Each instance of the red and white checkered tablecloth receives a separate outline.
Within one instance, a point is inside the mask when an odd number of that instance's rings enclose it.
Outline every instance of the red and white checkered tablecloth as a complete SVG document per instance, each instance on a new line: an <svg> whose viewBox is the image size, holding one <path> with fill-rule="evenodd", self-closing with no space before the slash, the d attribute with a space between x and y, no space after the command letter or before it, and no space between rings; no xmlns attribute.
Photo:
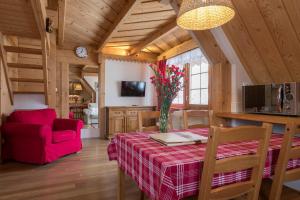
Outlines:
<svg viewBox="0 0 300 200"><path fill-rule="evenodd" d="M119 167L136 182L138 186L150 199L157 200L176 200L197 194L199 186L199 178L202 171L206 147L206 144L200 144L170 147L164 146L148 138L150 133L125 133L123 134L118 134L111 142L108 147L109 160L117 160ZM244 142L227 144L219 146L217 158L221 158L251 153L256 150L257 142ZM283 138L281 134L273 134L270 143L264 174L265 178L269 177L274 174L275 165L277 161L281 144ZM244 181L250 178L251 172L247 170L239 172L216 174L213 180L213 188L233 183ZM187 131L202 135L207 135L209 129L188 129ZM290 160L288 164L288 169L296 168L300 166L300 159L296 160ZM300 138L296 138L293 145L300 145Z"/></svg>

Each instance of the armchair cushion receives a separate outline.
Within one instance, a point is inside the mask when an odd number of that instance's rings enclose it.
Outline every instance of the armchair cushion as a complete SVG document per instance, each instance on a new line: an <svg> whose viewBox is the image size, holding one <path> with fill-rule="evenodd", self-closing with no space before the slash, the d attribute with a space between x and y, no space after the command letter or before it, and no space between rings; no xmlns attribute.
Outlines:
<svg viewBox="0 0 300 200"><path fill-rule="evenodd" d="M65 130L71 130L76 131L77 135L79 133L80 135L80 131L83 127L83 122L81 120L67 119L55 119L53 125L53 129L54 131Z"/></svg>
<svg viewBox="0 0 300 200"><path fill-rule="evenodd" d="M51 141L52 133L51 127L47 125L35 124L26 124L10 122L11 123L5 123L2 128L2 131L5 138L18 138L23 139L39 139L45 141Z"/></svg>
<svg viewBox="0 0 300 200"><path fill-rule="evenodd" d="M76 132L72 130L65 130L61 131L53 131L52 140L53 143L59 143L72 140L75 139L76 135Z"/></svg>
<svg viewBox="0 0 300 200"><path fill-rule="evenodd" d="M54 109L41 109L39 110L19 110L15 111L9 116L8 121L12 122L30 124L38 124L49 125L51 128L56 117L56 113Z"/></svg>

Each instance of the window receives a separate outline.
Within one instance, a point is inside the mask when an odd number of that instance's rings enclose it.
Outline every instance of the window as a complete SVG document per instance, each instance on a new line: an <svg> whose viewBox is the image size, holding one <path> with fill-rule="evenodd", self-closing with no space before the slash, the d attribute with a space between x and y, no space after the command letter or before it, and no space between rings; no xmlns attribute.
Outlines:
<svg viewBox="0 0 300 200"><path fill-rule="evenodd" d="M204 56L202 56L202 58L198 60L196 60L190 64L190 85L189 92L190 96L189 100L189 104L204 105L208 105L208 63Z"/></svg>
<svg viewBox="0 0 300 200"><path fill-rule="evenodd" d="M202 54L201 50L197 48L197 49L192 50L185 53L169 59L167 61L167 65L175 65L181 68L183 68L187 63L189 67L189 72L188 76L190 81L189 88L185 87L185 92L183 88L183 90L179 92L178 96L174 99L173 104L188 105L208 105L208 62L204 55ZM189 98L184 98L186 94ZM189 99L189 102L184 102L188 99Z"/></svg>

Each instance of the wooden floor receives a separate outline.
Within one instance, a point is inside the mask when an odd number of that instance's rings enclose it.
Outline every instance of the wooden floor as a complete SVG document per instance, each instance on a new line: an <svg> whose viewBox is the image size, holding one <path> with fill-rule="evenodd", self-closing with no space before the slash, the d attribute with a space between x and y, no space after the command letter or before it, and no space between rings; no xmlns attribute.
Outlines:
<svg viewBox="0 0 300 200"><path fill-rule="evenodd" d="M67 156L53 163L42 166L37 166L12 162L0 166L0 200L71 200L112 200L116 199L117 166L115 161L109 162L108 160L106 148L109 141L105 141L97 139L84 140L84 147L82 152ZM127 180L126 200L139 200L139 193L137 188L131 180Z"/></svg>
<svg viewBox="0 0 300 200"><path fill-rule="evenodd" d="M115 161L108 161L106 148L109 141L95 139L84 140L84 147L82 152L67 156L53 163L43 166L39 166L10 162L0 166L0 200L86 200L116 200L116 194L117 166ZM131 180L127 177L126 184L126 200L139 200L139 193L137 188ZM287 200L300 199L300 195L288 189L284 194L282 199ZM268 198L260 198L264 200Z"/></svg>

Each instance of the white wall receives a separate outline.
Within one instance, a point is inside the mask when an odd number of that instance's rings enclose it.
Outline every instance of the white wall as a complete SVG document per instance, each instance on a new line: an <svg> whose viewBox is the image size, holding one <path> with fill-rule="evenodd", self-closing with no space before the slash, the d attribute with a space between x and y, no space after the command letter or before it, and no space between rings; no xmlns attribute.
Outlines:
<svg viewBox="0 0 300 200"><path fill-rule="evenodd" d="M44 102L44 95L40 94L15 94L14 97L14 110L21 109L43 109L48 107Z"/></svg>
<svg viewBox="0 0 300 200"><path fill-rule="evenodd" d="M233 48L225 34L222 29L223 28L217 28L212 30L211 31L218 43L221 48L231 64L232 64L232 101L231 99L232 105L231 105L233 113L234 112L241 112L242 110L242 86L245 85L249 85L253 84L249 77L240 61Z"/></svg>
<svg viewBox="0 0 300 200"><path fill-rule="evenodd" d="M150 69L147 64L143 63L133 62L118 61L112 60L106 60L105 67L105 106L130 106L134 105L143 106L151 106L155 105L155 92L153 87L150 81L150 77L152 74ZM121 81L146 81L146 93L145 97L121 97L120 92L121 94Z"/></svg>

